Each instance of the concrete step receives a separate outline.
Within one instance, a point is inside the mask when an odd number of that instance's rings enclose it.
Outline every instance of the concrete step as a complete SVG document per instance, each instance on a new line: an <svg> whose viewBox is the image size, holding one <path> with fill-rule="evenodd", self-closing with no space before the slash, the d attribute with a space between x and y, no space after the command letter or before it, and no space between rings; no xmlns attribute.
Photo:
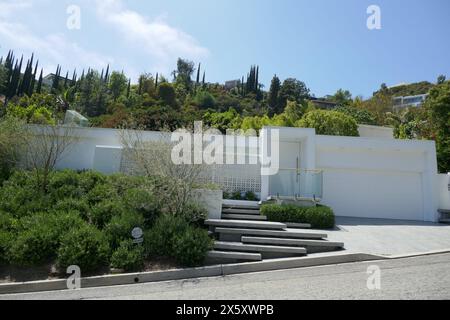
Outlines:
<svg viewBox="0 0 450 320"><path fill-rule="evenodd" d="M259 215L255 215L237 214L222 214L222 219L239 220L243 220L262 221L267 221L267 217L265 216Z"/></svg>
<svg viewBox="0 0 450 320"><path fill-rule="evenodd" d="M325 239L329 236L324 233L309 232L303 231L297 231L275 230L257 230L245 228L229 228L220 226L216 228L215 232L221 235L233 237L239 242L242 236L272 237L276 238L307 239L311 239L318 240Z"/></svg>
<svg viewBox="0 0 450 320"><path fill-rule="evenodd" d="M253 209L258 209L258 211L260 207L259 202L253 201L230 200L223 200L223 207L226 208Z"/></svg>
<svg viewBox="0 0 450 320"><path fill-rule="evenodd" d="M284 246L315 247L340 248L344 248L344 243L324 241L325 240L314 240L296 239L276 238L272 238L256 237L242 236L242 243L249 244L254 244L275 245Z"/></svg>
<svg viewBox="0 0 450 320"><path fill-rule="evenodd" d="M229 260L233 260L252 261L259 261L263 260L261 254L257 253L243 252L228 252L213 250L214 251L209 251L207 254L207 259Z"/></svg>
<svg viewBox="0 0 450 320"><path fill-rule="evenodd" d="M240 209L228 208L224 208L222 211L222 213L231 214L241 214L256 215L260 215L260 213L259 209Z"/></svg>
<svg viewBox="0 0 450 320"><path fill-rule="evenodd" d="M240 242L223 242L217 241L214 246L215 250L228 250L236 252L250 252L267 253L286 254L305 255L307 252L305 248L296 247L276 246L264 245L244 244Z"/></svg>
<svg viewBox="0 0 450 320"><path fill-rule="evenodd" d="M309 224L293 223L287 223L285 224L289 227L287 228L298 229L310 229L313 227Z"/></svg>
<svg viewBox="0 0 450 320"><path fill-rule="evenodd" d="M205 221L205 224L212 227L229 228L242 228L247 229L280 230L280 231L286 229L287 227L285 224L272 222L256 221L234 220L217 220L211 219Z"/></svg>

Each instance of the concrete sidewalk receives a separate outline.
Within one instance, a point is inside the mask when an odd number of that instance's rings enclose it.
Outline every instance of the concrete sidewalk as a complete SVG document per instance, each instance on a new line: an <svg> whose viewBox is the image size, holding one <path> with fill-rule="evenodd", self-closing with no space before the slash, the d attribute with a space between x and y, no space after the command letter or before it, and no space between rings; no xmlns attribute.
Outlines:
<svg viewBox="0 0 450 320"><path fill-rule="evenodd" d="M346 250L350 252L361 252L369 254L388 256L399 255L403 255L428 252L438 250L450 250L450 225L446 225L422 222L393 220L375 219L351 218L338 217L336 222L339 230L327 232L329 241L344 242Z"/></svg>

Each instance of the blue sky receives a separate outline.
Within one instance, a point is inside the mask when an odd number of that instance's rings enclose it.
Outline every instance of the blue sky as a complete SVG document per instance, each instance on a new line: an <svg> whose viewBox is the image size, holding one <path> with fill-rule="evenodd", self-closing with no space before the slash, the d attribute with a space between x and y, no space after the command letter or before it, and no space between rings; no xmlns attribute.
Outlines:
<svg viewBox="0 0 450 320"><path fill-rule="evenodd" d="M331 94L340 88L348 89L355 95L369 96L384 82L390 85L426 80L434 82L439 74L450 76L450 18L450 0L415 0L246 0L150 0L0 0L0 55L5 55L10 48L27 56L34 52L47 72L53 72L59 62L66 69L94 67L100 68L110 62L115 70L123 70L135 80L140 72L162 73L168 76L175 67L177 57L184 57L203 64L209 81L222 83L226 80L236 79L246 74L252 64L260 65L261 81L268 87L274 73L282 79L293 77L303 80L316 96ZM368 5L377 4L381 10L382 30L369 30L366 25ZM81 10L81 30L70 30L65 26L69 16L66 11L69 5L77 5Z"/></svg>

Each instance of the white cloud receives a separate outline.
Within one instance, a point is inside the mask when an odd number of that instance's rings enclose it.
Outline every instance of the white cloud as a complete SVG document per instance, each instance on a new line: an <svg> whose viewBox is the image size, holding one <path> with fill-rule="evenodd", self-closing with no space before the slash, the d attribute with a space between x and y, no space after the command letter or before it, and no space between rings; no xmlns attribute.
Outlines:
<svg viewBox="0 0 450 320"><path fill-rule="evenodd" d="M63 33L54 33L43 36L36 35L27 25L21 23L11 22L15 13L16 15L19 11L32 8L33 4L30 0L0 1L0 12L4 12L0 21L0 39L2 39L2 47L4 50L11 49L15 50L17 55L35 53L37 57L43 61L42 65L46 73L54 72L57 64L61 64L65 69L86 68L90 67L97 68L103 68L109 63L114 62L112 58L85 49L75 42L70 41Z"/></svg>
<svg viewBox="0 0 450 320"><path fill-rule="evenodd" d="M32 3L31 0L1 0L0 3L0 17L2 18L9 17L14 13L19 10L20 10L32 7Z"/></svg>
<svg viewBox="0 0 450 320"><path fill-rule="evenodd" d="M99 18L117 29L125 40L136 48L144 51L153 58L154 63L154 67L161 71L166 72L170 71L169 69L174 63L178 57L181 57L195 60L205 58L209 56L209 50L199 45L197 41L190 35L178 29L171 26L166 22L164 16L151 21L137 12L125 8L121 0L97 0L97 14Z"/></svg>

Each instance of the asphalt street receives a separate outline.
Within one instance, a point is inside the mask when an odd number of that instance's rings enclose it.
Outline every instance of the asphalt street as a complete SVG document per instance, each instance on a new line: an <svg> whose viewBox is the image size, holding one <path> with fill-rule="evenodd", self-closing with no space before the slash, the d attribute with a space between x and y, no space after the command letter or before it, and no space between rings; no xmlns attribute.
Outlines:
<svg viewBox="0 0 450 320"><path fill-rule="evenodd" d="M0 296L0 299L64 299L119 299L148 300L181 299L191 300L214 299L226 300L281 299L361 299L365 300L380 299L450 299L450 254L439 254L394 260L356 263L285 270L200 279L141 284L134 285L83 289L78 290L9 295Z"/></svg>

